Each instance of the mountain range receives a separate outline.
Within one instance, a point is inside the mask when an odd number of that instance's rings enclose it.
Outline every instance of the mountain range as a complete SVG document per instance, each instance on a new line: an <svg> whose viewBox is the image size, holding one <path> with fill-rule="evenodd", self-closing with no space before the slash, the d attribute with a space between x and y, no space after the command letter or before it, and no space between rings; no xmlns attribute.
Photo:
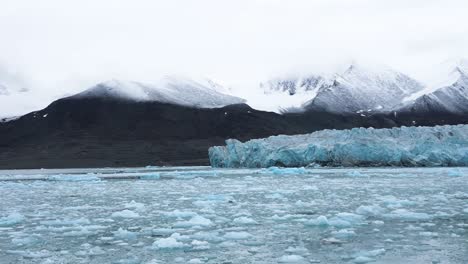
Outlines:
<svg viewBox="0 0 468 264"><path fill-rule="evenodd" d="M156 165L208 165L207 149L211 146L221 144L228 138L246 140L280 134L301 134L323 129L342 129L356 127L387 127L421 125L468 124L468 67L460 63L449 72L440 86L429 87L402 73L386 68L373 68L352 64L343 71L329 76L312 74L300 78L272 80L262 83L261 88L265 90L265 101L275 95L300 98L302 102L293 108L283 109L282 114L252 109L246 102L213 82L200 82L178 77L165 77L158 82L149 84L140 82L112 80L98 84L74 95L56 100L45 108L14 119L5 119L0 124L0 168L78 167L131 166Z"/></svg>

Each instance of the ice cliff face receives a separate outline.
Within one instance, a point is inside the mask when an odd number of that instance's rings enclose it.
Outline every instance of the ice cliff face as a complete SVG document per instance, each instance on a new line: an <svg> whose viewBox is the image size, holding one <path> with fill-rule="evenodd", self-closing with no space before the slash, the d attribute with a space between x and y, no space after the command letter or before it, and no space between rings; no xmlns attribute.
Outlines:
<svg viewBox="0 0 468 264"><path fill-rule="evenodd" d="M166 77L154 84L145 84L138 82L113 80L99 84L74 96L83 98L88 97L98 97L115 98L134 101L153 101L199 108L214 108L234 104L244 103L246 101L240 98L219 92L214 87L202 84L188 79L171 77Z"/></svg>
<svg viewBox="0 0 468 264"><path fill-rule="evenodd" d="M216 146L209 149L210 164L214 167L248 167L252 168L276 166L294 167L314 165L343 166L468 166L468 125L459 125L455 126L417 127L406 127L387 129L357 128L349 130L323 130L309 134L292 136L273 136L268 138L251 140L244 143L234 139L226 140L226 146Z"/></svg>

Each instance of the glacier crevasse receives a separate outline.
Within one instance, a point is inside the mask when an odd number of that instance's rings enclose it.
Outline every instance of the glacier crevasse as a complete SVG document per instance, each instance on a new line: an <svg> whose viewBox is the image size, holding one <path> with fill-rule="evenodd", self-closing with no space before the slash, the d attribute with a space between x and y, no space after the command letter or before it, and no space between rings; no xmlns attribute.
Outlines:
<svg viewBox="0 0 468 264"><path fill-rule="evenodd" d="M254 139L243 143L235 139L226 139L226 146L217 146L209 148L209 157L212 167L245 167L252 168L276 166L294 167L320 165L331 166L468 166L468 125L448 125L446 126L424 127L404 127L387 129L355 128L348 130L323 130L308 134L289 136L282 135L259 139Z"/></svg>

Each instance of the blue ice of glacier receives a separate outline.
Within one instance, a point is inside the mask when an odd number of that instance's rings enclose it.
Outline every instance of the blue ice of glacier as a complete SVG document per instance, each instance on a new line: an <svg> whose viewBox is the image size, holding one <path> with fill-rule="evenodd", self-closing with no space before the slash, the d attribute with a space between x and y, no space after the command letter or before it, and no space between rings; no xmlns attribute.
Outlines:
<svg viewBox="0 0 468 264"><path fill-rule="evenodd" d="M468 125L454 125L452 126L418 127L406 127L386 129L360 128L355 128L348 130L323 130L309 134L289 136L282 135L248 141L244 143L234 139L226 139L226 146L216 146L209 149L210 164L214 167L247 167L252 168L278 166L285 167L296 167L320 165L331 166L468 166Z"/></svg>

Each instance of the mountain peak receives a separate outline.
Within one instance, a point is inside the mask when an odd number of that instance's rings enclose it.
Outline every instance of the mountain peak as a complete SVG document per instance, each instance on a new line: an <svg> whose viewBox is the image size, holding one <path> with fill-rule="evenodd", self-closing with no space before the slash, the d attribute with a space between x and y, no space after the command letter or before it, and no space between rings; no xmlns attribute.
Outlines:
<svg viewBox="0 0 468 264"><path fill-rule="evenodd" d="M74 96L76 98L91 97L110 98L140 102L149 101L159 102L186 106L200 108L210 108L221 107L232 104L245 103L243 99L222 93L215 90L211 87L203 85L199 83L189 79L170 76L166 76L154 84L142 83L138 82L113 79L98 84Z"/></svg>

